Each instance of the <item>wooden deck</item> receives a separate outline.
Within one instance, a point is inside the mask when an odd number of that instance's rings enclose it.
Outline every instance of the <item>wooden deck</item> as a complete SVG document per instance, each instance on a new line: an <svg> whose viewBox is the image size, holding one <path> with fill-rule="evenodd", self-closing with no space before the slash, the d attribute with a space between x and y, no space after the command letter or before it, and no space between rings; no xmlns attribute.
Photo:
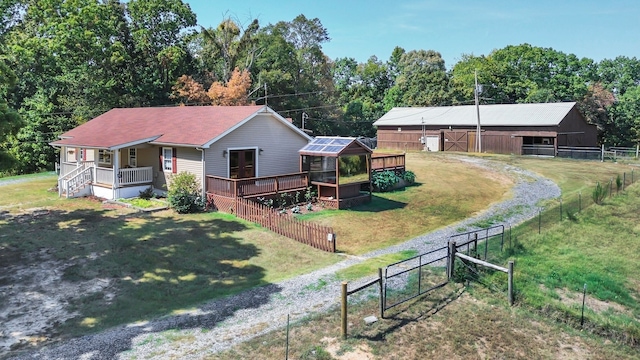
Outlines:
<svg viewBox="0 0 640 360"><path fill-rule="evenodd" d="M247 198L274 195L281 193L304 190L310 185L308 173L297 173L273 176L249 178L237 179L233 179L208 175L206 179L206 192L212 194L224 196L232 198Z"/></svg>

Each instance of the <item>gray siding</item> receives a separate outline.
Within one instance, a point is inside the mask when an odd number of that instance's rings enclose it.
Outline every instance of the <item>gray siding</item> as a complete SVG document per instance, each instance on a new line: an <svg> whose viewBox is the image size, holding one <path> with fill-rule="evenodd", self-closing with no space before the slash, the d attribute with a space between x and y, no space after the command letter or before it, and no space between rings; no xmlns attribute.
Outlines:
<svg viewBox="0 0 640 360"><path fill-rule="evenodd" d="M258 115L213 144L205 151L206 174L224 177L228 177L228 156L223 156L223 150L234 149L252 148L263 149L262 153L256 151L257 161L257 171L256 176L268 176L300 172L298 151L307 144L308 140L275 118L270 115Z"/></svg>

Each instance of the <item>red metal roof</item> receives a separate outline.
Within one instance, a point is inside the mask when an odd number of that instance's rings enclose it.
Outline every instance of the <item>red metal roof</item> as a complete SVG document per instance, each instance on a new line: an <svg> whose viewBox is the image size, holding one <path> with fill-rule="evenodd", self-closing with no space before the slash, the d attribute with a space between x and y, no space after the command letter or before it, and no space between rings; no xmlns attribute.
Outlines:
<svg viewBox="0 0 640 360"><path fill-rule="evenodd" d="M117 108L107 112L61 135L61 139L50 144L55 145L72 146L94 148L116 148L125 144L148 142L164 144L189 145L195 147L203 145L251 117L266 106L181 106L177 107Z"/></svg>

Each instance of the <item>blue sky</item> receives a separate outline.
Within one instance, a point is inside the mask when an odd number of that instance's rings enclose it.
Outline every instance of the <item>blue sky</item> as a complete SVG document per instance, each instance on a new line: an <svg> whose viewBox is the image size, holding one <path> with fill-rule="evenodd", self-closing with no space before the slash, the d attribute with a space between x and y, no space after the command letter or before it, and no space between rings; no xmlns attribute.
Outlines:
<svg viewBox="0 0 640 360"><path fill-rule="evenodd" d="M182 0L188 3L197 15L199 24L206 27L215 27L227 15L246 24L253 18L258 18L262 26L280 21L289 21L302 13L308 18L319 18L332 39L322 47L329 58L352 57L363 63L373 54L382 60L387 60L395 46L402 46L405 50L432 49L441 53L448 68L452 67L463 54L487 55L494 49L525 43L590 58L597 61L618 56L640 57L640 1L636 0L554 0L474 0L399 0L395 1L327 0L320 1L288 0Z"/></svg>

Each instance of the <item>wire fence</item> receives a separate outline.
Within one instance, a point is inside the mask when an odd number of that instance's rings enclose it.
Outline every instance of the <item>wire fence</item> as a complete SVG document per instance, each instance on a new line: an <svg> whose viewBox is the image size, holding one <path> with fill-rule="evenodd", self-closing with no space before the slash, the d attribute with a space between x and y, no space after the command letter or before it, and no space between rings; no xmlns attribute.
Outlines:
<svg viewBox="0 0 640 360"><path fill-rule="evenodd" d="M544 229L565 220L575 220L575 216L586 208L596 204L600 204L607 199L615 196L625 191L626 188L639 180L640 175L639 171L632 170L597 182L589 189L583 191L562 196L547 203L544 207L540 207L536 216L515 229L510 229L507 238L505 248L516 246L517 238L529 233L542 233Z"/></svg>

